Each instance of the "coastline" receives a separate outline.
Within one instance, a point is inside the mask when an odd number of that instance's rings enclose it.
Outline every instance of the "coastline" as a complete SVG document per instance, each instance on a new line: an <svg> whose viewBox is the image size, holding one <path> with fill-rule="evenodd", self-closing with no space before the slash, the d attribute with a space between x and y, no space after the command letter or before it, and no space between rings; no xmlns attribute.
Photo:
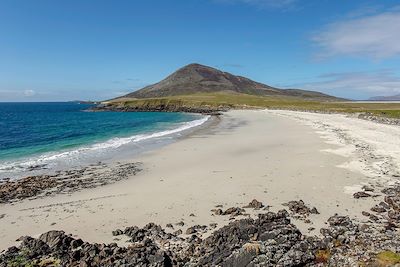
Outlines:
<svg viewBox="0 0 400 267"><path fill-rule="evenodd" d="M127 105L111 102L97 105L89 109L90 112L106 112L110 111L127 112L176 112L191 113L207 115L220 115L230 110L260 110L264 109L271 110L277 110L314 113L323 114L339 114L351 117L383 124L400 126L400 119L388 116L379 116L368 111L360 112L352 112L338 111L327 109L323 110L302 108L296 107L291 108L275 107L249 106L245 104L240 106L222 104L218 106L204 105L191 106L180 102L180 101L170 103L161 101L160 103L157 102L153 104L146 103L142 103L142 105ZM358 103L369 103L360 101ZM371 102L374 103L381 103L379 102ZM397 101L391 103L397 103Z"/></svg>
<svg viewBox="0 0 400 267"><path fill-rule="evenodd" d="M367 222L369 218L362 214L382 200L382 195L357 199L353 196L364 185L374 186L379 190L388 186L387 179L374 180L378 173L364 172L378 164L373 160L367 162L366 157L374 154L376 160L389 160L375 153L381 144L366 149L369 153L354 153L347 148L358 148L357 136L349 139L328 127L323 128L327 115L286 111L230 111L224 114L221 121L193 133L179 141L140 156L143 171L128 179L101 187L40 199L2 206L2 225L6 226L0 230L0 239L5 240L0 250L13 244L15 239L22 235L36 236L51 229L63 230L87 241L105 243L116 242L122 246L128 245L126 237L115 237L110 233L116 229L136 225L141 227L152 221L161 225L173 224L175 229L185 231L189 226L217 224L217 227L198 235L203 238L232 221L232 216L216 216L212 210L217 206L224 210L230 207L244 207L255 198L268 206L267 210L245 210L252 217L270 211L274 212L288 207L281 204L302 199L306 205L317 209L319 214L306 215L308 219L292 217L292 221L304 234L320 236L319 229L325 227L328 219L336 213L347 216L358 222ZM380 164L381 171L387 171L388 167L392 168L386 177L381 173L381 178L395 178L399 166ZM383 127L392 127L359 120L374 132ZM332 115L327 121L338 124L334 119L352 120L344 116ZM309 127L313 121L319 122L319 127ZM244 214L234 218L247 218ZM175 226L182 221L184 226ZM357 159L363 161L355 165Z"/></svg>
<svg viewBox="0 0 400 267"><path fill-rule="evenodd" d="M213 107L205 105L206 106L186 106L178 101L175 103L166 103L162 102L151 105L136 106L116 105L112 103L100 104L90 108L86 111L93 112L106 112L110 111L127 112L176 112L191 113L207 115L222 115L222 112L228 111L232 106L227 106Z"/></svg>
<svg viewBox="0 0 400 267"><path fill-rule="evenodd" d="M120 161L124 161L147 151L154 150L165 145L169 144L199 128L204 127L215 116L207 115L193 114L192 119L185 122L175 123L175 125L158 129L149 130L146 132L141 132L111 137L107 139L95 141L70 148L45 152L37 155L30 155L18 158L14 158L0 161L0 183L3 181L11 181L32 176L49 175L56 176L62 172L73 170L78 170L93 165L105 164L109 165Z"/></svg>
<svg viewBox="0 0 400 267"><path fill-rule="evenodd" d="M197 123L190 126L176 128L168 131L152 134L145 141L155 143L151 144L145 143L138 147L135 152L129 151L127 155L127 149L116 157L105 162L87 163L77 167L60 170L50 170L46 168L32 168L29 174L20 178L10 179L12 178L0 179L0 204L11 204L26 199L31 200L61 194L70 194L74 192L106 185L132 177L141 171L141 162L134 161L144 153L154 151L162 147L206 130L209 126L216 126L220 120L219 116L205 116L202 118L188 123ZM160 136L171 136L166 140L160 142L155 139ZM34 170L39 170L40 174L33 174Z"/></svg>

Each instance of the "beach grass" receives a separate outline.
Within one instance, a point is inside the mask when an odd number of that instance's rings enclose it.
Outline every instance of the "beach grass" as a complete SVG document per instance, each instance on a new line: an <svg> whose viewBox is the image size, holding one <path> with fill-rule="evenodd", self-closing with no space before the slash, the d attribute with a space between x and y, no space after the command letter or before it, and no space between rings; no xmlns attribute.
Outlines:
<svg viewBox="0 0 400 267"><path fill-rule="evenodd" d="M400 118L400 103L390 102L367 102L345 101L336 102L332 101L302 99L297 97L267 96L260 96L219 92L220 93L201 93L197 94L173 96L154 98L139 99L127 98L110 101L109 103L126 106L149 107L159 105L170 105L192 107L208 107L215 108L222 107L239 109L258 108L281 109L308 111L351 113L369 113L372 115L393 118Z"/></svg>

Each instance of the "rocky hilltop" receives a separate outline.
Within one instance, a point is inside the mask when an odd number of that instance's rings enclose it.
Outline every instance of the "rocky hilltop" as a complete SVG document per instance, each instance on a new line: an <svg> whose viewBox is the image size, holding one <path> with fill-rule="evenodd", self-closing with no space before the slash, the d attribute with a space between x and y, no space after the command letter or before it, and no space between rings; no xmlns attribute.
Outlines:
<svg viewBox="0 0 400 267"><path fill-rule="evenodd" d="M308 99L331 100L337 100L337 98L329 95L318 92L296 89L281 89L260 83L241 76L237 76L208 66L194 63L181 68L156 84L150 85L144 88L121 97L122 98L153 98L183 95L188 95L198 93L213 93L217 92L236 93L260 96L286 96L303 98Z"/></svg>

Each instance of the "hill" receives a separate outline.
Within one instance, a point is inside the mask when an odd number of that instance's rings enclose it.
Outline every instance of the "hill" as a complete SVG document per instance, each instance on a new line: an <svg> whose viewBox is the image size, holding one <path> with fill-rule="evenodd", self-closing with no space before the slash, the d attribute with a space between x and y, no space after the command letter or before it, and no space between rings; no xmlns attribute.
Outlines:
<svg viewBox="0 0 400 267"><path fill-rule="evenodd" d="M180 69L160 82L118 98L103 102L90 110L95 111L149 111L206 113L217 114L221 111L232 109L253 109L257 108L298 110L322 112L333 112L363 114L370 116L393 118L400 118L400 107L398 103L362 103L347 101L319 92L296 89L281 89L256 82L244 77L238 76L209 67L197 64L190 64Z"/></svg>
<svg viewBox="0 0 400 267"><path fill-rule="evenodd" d="M318 92L296 89L281 89L260 83L241 76L237 76L214 68L198 64L189 64L175 72L156 84L150 85L144 88L121 97L122 98L155 98L182 95L188 95L200 93L213 93L220 92L238 94L236 93L260 96L286 96L307 99L330 100L338 100L338 98Z"/></svg>
<svg viewBox="0 0 400 267"><path fill-rule="evenodd" d="M388 96L377 96L369 98L369 100L374 101L400 101L400 94L396 94L398 95Z"/></svg>

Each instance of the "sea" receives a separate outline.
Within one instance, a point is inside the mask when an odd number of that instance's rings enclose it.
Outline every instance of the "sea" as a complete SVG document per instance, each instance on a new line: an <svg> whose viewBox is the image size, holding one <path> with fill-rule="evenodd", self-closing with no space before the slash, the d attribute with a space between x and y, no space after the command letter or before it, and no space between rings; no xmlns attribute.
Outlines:
<svg viewBox="0 0 400 267"><path fill-rule="evenodd" d="M69 169L95 163L115 161L134 156L153 148L167 144L186 134L205 123L210 117L196 114L157 112L93 112L87 111L92 105L73 102L49 103L0 103L0 179L14 179L30 175L41 174L45 172Z"/></svg>

